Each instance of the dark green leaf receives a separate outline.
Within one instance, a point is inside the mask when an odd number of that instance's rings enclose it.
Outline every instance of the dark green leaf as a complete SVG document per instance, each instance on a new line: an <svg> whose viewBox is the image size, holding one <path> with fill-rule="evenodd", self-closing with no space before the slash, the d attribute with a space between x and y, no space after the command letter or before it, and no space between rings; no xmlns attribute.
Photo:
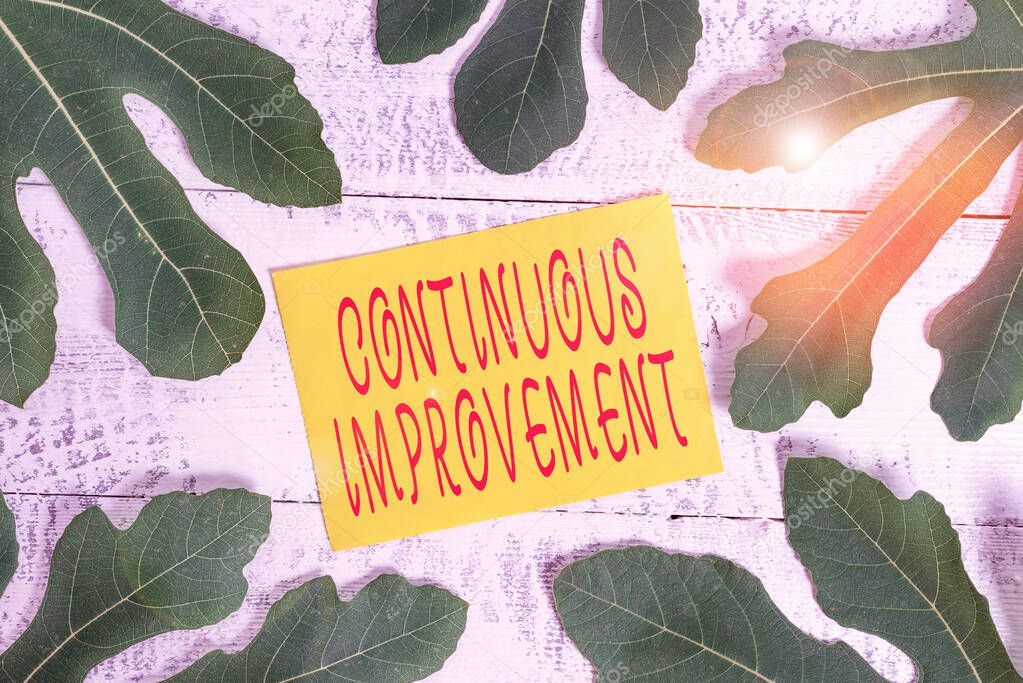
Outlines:
<svg viewBox="0 0 1023 683"><path fill-rule="evenodd" d="M2 595L17 568L19 548L16 536L14 516L0 493L0 595Z"/></svg>
<svg viewBox="0 0 1023 683"><path fill-rule="evenodd" d="M0 658L0 671L6 681L79 681L97 664L138 642L171 630L198 628L221 620L240 607L248 587L242 572L269 533L270 499L244 491L221 489L202 496L173 493L155 498L143 508L128 530L118 530L98 508L90 508L73 519L56 545L51 565L50 578L41 607L27 629Z"/></svg>
<svg viewBox="0 0 1023 683"><path fill-rule="evenodd" d="M725 559L709 556L670 555L653 548L639 547L603 551L567 566L555 579L553 587L557 610L569 636L584 655L598 667L598 681L765 681L807 682L832 681L883 681L869 665L845 643L823 643L797 630L774 605L758 578Z"/></svg>
<svg viewBox="0 0 1023 683"><path fill-rule="evenodd" d="M377 0L377 12L376 45L382 61L388 64L416 62L429 55L439 53L454 44L478 20L487 0Z"/></svg>
<svg viewBox="0 0 1023 683"><path fill-rule="evenodd" d="M172 679L172 683L201 682L214 680L279 682L296 680L321 681L384 681L399 683L419 680L439 670L454 650L465 628L467 604L444 590L431 586L416 587L396 575L383 575L373 580L348 603L339 601L333 580L328 577L315 579L287 593L271 607L263 627L248 646L238 653L212 652Z"/></svg>
<svg viewBox="0 0 1023 683"><path fill-rule="evenodd" d="M900 500L881 482L829 458L797 458L787 461L784 480L784 502L790 542L811 574L821 608L840 624L883 637L907 653L916 663L920 681L1021 681L1008 656L990 616L987 600L978 592L963 568L959 540L941 504L925 492L918 492L907 500Z"/></svg>
<svg viewBox="0 0 1023 683"><path fill-rule="evenodd" d="M603 53L611 71L634 91L660 110L666 110L672 105L687 81L688 73L696 58L696 46L702 35L703 26L699 11L699 0L603 0Z"/></svg>
<svg viewBox="0 0 1023 683"><path fill-rule="evenodd" d="M55 356L56 323L53 311L57 298L54 272L39 246L25 228L17 208L14 181L4 183L5 195L0 200L0 266L0 400L21 407L33 391L45 381Z"/></svg>
<svg viewBox="0 0 1023 683"><path fill-rule="evenodd" d="M110 0L0 0L0 118L8 122L0 139L0 174L9 190L0 198L1 246L16 256L0 270L0 312L8 329L31 309L28 321L0 346L2 398L20 404L43 380L53 357L53 276L18 215L13 190L15 178L35 167L44 170L86 233L114 291L117 340L155 375L196 379L218 373L239 360L261 321L265 305L258 283L240 254L207 228L192 209L179 184L153 156L123 108L124 95L136 93L163 107L182 131L196 164L209 179L237 188L264 202L310 206L336 203L340 196L340 175L321 138L322 121L294 86L294 71L286 62L253 44L184 16L157 0L118 2Z"/></svg>
<svg viewBox="0 0 1023 683"><path fill-rule="evenodd" d="M507 0L496 21L464 63L455 81L454 102L458 128L466 144L481 162L494 171L508 174L528 171L547 158L556 150L572 143L583 128L587 99L581 60L581 28L584 0Z"/></svg>
<svg viewBox="0 0 1023 683"><path fill-rule="evenodd" d="M780 81L747 89L712 113L696 154L700 159L718 166L753 171L774 163L799 170L854 128L919 103L951 97L972 98L974 111L867 219L847 242L821 261L804 270L771 280L750 307L768 322L764 335L738 353L730 412L736 426L768 432L799 419L813 401L822 401L840 418L859 405L872 379L871 344L882 311L949 227L984 189L1023 137L1023 0L975 0L979 24L970 36L954 43L890 52L871 52L806 40L785 50L786 70ZM968 353L985 354L988 348L973 347Z"/></svg>
<svg viewBox="0 0 1023 683"><path fill-rule="evenodd" d="M975 281L950 301L934 319L928 334L928 342L941 351L943 362L942 372L931 398L932 407L943 419L951 435L958 440L979 440L991 425L1010 422L1019 413L1023 399L1023 298L1023 199L1022 197L991 258Z"/></svg>

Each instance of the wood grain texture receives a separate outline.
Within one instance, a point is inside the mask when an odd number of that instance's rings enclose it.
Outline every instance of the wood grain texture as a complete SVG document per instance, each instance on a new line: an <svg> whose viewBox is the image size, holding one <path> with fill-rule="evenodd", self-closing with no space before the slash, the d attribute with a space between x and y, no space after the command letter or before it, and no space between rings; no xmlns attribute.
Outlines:
<svg viewBox="0 0 1023 683"><path fill-rule="evenodd" d="M55 264L60 285L58 356L50 381L23 409L0 408L0 453L4 490L14 492L26 565L4 602L15 601L2 632L9 638L41 593L45 562L61 528L94 494L110 513L128 522L144 499L161 492L243 485L277 499L274 542L261 552L247 608L208 635L172 635L135 649L96 672L96 680L116 680L155 669L167 674L224 641L241 647L274 596L323 570L354 591L377 572L394 568L419 581L437 581L474 602L466 642L438 680L471 680L481 666L500 673L500 680L588 680L587 667L557 629L546 588L558 562L601 546L646 541L672 549L726 554L761 575L800 626L831 637L839 632L814 610L805 575L787 550L781 527L780 467L787 455L830 454L884 479L902 496L924 487L945 503L970 545L971 561L1010 641L1023 630L1011 615L1023 614L1023 559L1018 556L1023 468L1023 430L1008 424L977 445L952 442L926 404L938 367L937 352L924 344L922 330L929 313L983 262L1003 221L964 218L885 314L875 349L876 382L863 407L841 422L818 406L802 422L772 436L735 430L718 417L726 474L571 505L567 511L522 515L345 553L328 552L306 442L275 300L243 362L223 375L194 384L155 379L112 341L110 295L75 226L49 187L22 187L18 198L30 226ZM233 192L191 192L197 211L246 254L269 293L271 270L322 259L379 250L584 207L537 203L354 198L327 210L290 210L267 207ZM770 273L809 262L848 233L861 217L829 213L676 209L676 220L715 410L725 417L734 351L751 333L748 301ZM849 640L889 674L906 681L907 663L880 644L857 635Z"/></svg>
<svg viewBox="0 0 1023 683"><path fill-rule="evenodd" d="M89 681L154 680L179 670L212 648L240 649L258 629L270 604L291 588L321 573L334 576L346 600L379 572L398 571L414 583L434 582L470 601L467 629L458 649L434 681L478 681L483 670L492 681L592 681L591 668L560 630L549 588L553 576L568 563L598 549L634 543L654 544L669 551L723 555L759 575L782 611L799 626L817 637L845 639L887 677L900 681L912 680L909 660L881 640L841 628L825 618L813 600L806 574L784 539L784 527L780 521L695 518L672 520L666 515L592 515L571 506L565 510L533 513L334 554L320 533L319 506L278 502L274 506L270 537L246 572L251 588L242 610L219 624L198 631L167 634L138 645L95 669ZM46 564L59 530L89 503L97 502L119 527L131 522L144 502L140 499L13 495L8 499L18 519L23 562L0 608L0 646L10 642L36 610L46 573ZM981 591L992 598L992 613L1012 652L1023 646L1023 599L1018 586L1023 574L1023 530L1017 528L959 527L967 567Z"/></svg>
<svg viewBox="0 0 1023 683"><path fill-rule="evenodd" d="M726 420L734 354L763 324L750 318L748 303L770 276L802 267L837 245L965 113L964 103L944 102L911 110L856 131L803 174L719 172L697 163L690 153L709 110L746 85L776 78L783 46L809 36L876 50L956 39L973 25L965 0L838 3L704 0L705 34L687 90L667 113L657 112L617 81L600 59L598 5L587 3L582 50L590 101L582 138L528 174L502 178L476 163L457 136L449 95L456 68L497 13L493 2L466 39L447 52L412 65L383 66L373 51L373 2L185 0L171 3L194 17L254 40L296 64L300 87L325 117L327 142L337 155L348 195L343 206L310 210L271 208L201 178L169 120L150 104L130 97L127 105L156 153L183 182L199 215L246 256L268 295L268 314L242 362L223 375L192 384L153 378L114 342L112 297L78 227L39 172L18 186L19 209L55 267L59 288L57 358L49 381L21 410L0 406L0 484L17 516L22 566L0 603L0 648L12 641L39 604L52 547L70 518L94 502L124 527L153 494L242 485L275 498L272 537L247 572L252 589L241 611L219 625L198 632L162 635L99 667L90 680L157 680L183 668L213 647L238 650L258 628L270 603L292 587L320 573L333 574L348 597L381 571L399 571L415 582L436 582L471 602L467 632L458 651L433 681L476 681L483 670L492 681L589 681L594 673L557 626L548 583L565 563L600 548L644 541L674 551L723 554L758 574L787 616L814 636L845 638L889 678L911 681L909 660L879 640L840 629L819 612L804 572L783 538L780 467L788 455L827 454L882 478L902 497L922 487L944 502L962 537L968 570L991 601L994 618L1019 666L1023 646L1023 423L998 426L977 444L953 442L928 406L940 359L924 341L924 329L937 307L970 280L988 256L1020 185L1020 157L1015 156L885 312L873 350L874 383L862 407L840 422L819 406L779 434L761 435L733 429ZM727 473L335 554L326 543L306 440L269 274L276 269L414 243L661 191L671 192Z"/></svg>
<svg viewBox="0 0 1023 683"><path fill-rule="evenodd" d="M85 242L49 187L23 187L18 198L29 224L55 266L60 290L57 358L50 379L22 410L0 406L4 491L148 496L177 489L210 490L228 480L283 500L316 501L312 469L289 361L269 277L272 270L337 256L368 252L579 208L573 205L527 203L350 198L343 206L316 210L276 209L229 192L192 192L198 213L247 256L269 297L267 315L243 361L220 376L193 383L153 378L113 341L111 299L103 277L87 256ZM1023 497L1023 428L1006 424L977 444L953 443L927 404L938 371L939 355L924 342L923 326L934 309L967 281L989 252L1002 220L963 219L899 296L884 317L874 350L875 380L863 406L842 422L815 405L804 420L776 434L756 434L731 428L727 421L727 398L735 350L753 335L758 321L749 319L748 302L770 274L805 264L829 248L857 224L858 216L797 212L676 209L676 219L728 475L601 499L589 509L644 513L668 508L671 514L778 517L781 507L777 462L789 454L819 453L841 458L906 490L925 488L947 503L952 520L962 523L1019 522L1020 509L1011 502Z"/></svg>
<svg viewBox="0 0 1023 683"><path fill-rule="evenodd" d="M501 3L492 2L464 39L442 54L408 65L382 65L374 47L374 3L370 0L339 4L333 0L294 3L283 0L180 0L171 4L196 18L238 34L276 52L296 66L298 86L323 115L326 143L335 153L345 181L344 194L604 202L656 191L669 192L677 204L724 206L868 210L877 205L969 110L967 104L948 101L920 107L861 128L834 147L810 170L794 175L775 168L751 175L714 170L691 155L710 110L750 84L775 80L781 73L783 47L809 37L864 49L893 49L954 40L969 33L975 16L964 0L887 2L883 0L860 0L854 3L708 0L700 4L705 27L686 89L667 112L658 112L614 77L601 56L599 3L588 1L583 22L583 61L590 101L581 138L528 174L506 178L488 170L474 159L458 135L451 101L452 85L458 67L494 20ZM217 186L203 178L183 150L178 133L157 108L131 96L130 108L157 154L188 188L207 189ZM1014 156L990 188L970 209L971 213L1007 215L1020 180L1020 160Z"/></svg>

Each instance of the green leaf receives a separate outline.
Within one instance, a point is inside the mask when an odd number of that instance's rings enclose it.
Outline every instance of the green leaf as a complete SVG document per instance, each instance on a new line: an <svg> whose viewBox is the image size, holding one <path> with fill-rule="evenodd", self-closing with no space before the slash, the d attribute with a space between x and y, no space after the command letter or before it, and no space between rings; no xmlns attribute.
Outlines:
<svg viewBox="0 0 1023 683"><path fill-rule="evenodd" d="M785 50L786 69L780 81L747 89L712 112L697 151L697 157L715 166L753 171L775 163L793 170L804 168L830 145L860 125L923 102L952 97L967 97L974 103L972 112L870 216L844 244L819 262L803 270L769 281L750 309L768 321L765 333L737 355L730 413L736 426L768 432L799 419L813 401L822 401L840 418L860 404L872 379L871 344L881 312L956 219L986 187L1023 136L1023 0L976 0L978 26L970 36L958 42L890 52L871 52L811 41L799 43ZM976 346L967 353L987 353ZM1014 372L1023 372L1017 360Z"/></svg>
<svg viewBox="0 0 1023 683"><path fill-rule="evenodd" d="M932 407L943 419L951 435L958 440L979 440L991 425L1010 422L1019 413L1023 399L1023 307L1023 198L1021 198L989 261L974 282L945 305L933 321L928 334L928 342L942 353L943 369L931 398Z"/></svg>
<svg viewBox="0 0 1023 683"><path fill-rule="evenodd" d="M181 130L197 166L211 180L240 189L261 201L306 206L333 204L340 200L340 174L321 138L322 124L312 106L295 90L293 69L278 57L246 41L193 20L155 0L116 2L109 0L0 0L0 117L9 123L0 137L0 176L9 190L0 198L1 243L16 256L0 270L4 327L20 321L24 329L7 335L7 352L0 367L0 397L18 404L42 382L53 357L53 275L18 215L13 190L15 179L37 166L46 173L85 232L114 291L117 340L155 375L193 380L215 374L239 360L261 321L265 303L257 280L239 253L206 227L192 209L180 185L152 155L123 107L124 95L137 94L161 106ZM25 310L34 311L27 321L20 320Z"/></svg>
<svg viewBox="0 0 1023 683"><path fill-rule="evenodd" d="M697 44L702 35L703 26L699 11L699 0L603 0L603 53L612 72L624 83L658 109L665 110L671 106L687 82L689 70L695 61Z"/></svg>
<svg viewBox="0 0 1023 683"><path fill-rule="evenodd" d="M583 654L598 668L598 681L751 681L883 681L863 659L844 642L824 643L802 633L791 624L772 602L758 578L725 559L709 556L670 555L653 548L641 546L600 552L569 565L555 578L553 587L557 610L568 634Z"/></svg>
<svg viewBox="0 0 1023 683"><path fill-rule="evenodd" d="M572 143L582 130L588 98L581 62L581 25L584 0L507 0L498 18L464 63L455 80L454 105L458 128L466 144L485 166L500 173L510 174L528 171L550 156L554 151Z"/></svg>
<svg viewBox="0 0 1023 683"><path fill-rule="evenodd" d="M26 630L0 658L0 670L5 680L32 681L80 681L95 665L141 641L171 630L197 628L218 622L239 608L248 588L242 570L269 534L270 499L241 490L219 490L200 496L174 493L157 497L144 506L135 522L126 530L118 530L98 508L91 507L72 520L54 549L49 582L40 609Z"/></svg>
<svg viewBox="0 0 1023 683"><path fill-rule="evenodd" d="M0 681L80 681L101 662L148 638L173 630L198 628L218 622L239 608L249 587L242 572L269 534L270 499L242 490L219 490L198 497L175 492L149 501L128 530L117 530L98 508L91 507L71 521L54 549L49 582L40 609L24 633L0 657ZM271 681L312 680L417 681L439 670L453 652L466 626L467 603L435 586L414 586L395 574L376 577L348 603L340 602L332 578L320 576L290 591L272 606L262 629L240 653L211 652L170 681L253 680ZM18 551L12 515L0 494L0 594L16 568Z"/></svg>
<svg viewBox="0 0 1023 683"><path fill-rule="evenodd" d="M442 52L460 39L479 18L486 4L486 0L377 0L377 12L376 45L382 61L387 64L416 62L429 55Z"/></svg>
<svg viewBox="0 0 1023 683"><path fill-rule="evenodd" d="M879 481L828 458L792 458L786 464L784 479L784 511L790 542L811 575L818 604L837 623L882 637L914 659L919 681L1023 681L1011 661L992 620L986 598L978 592L964 569L959 540L941 503L921 491L902 501ZM801 633L777 610L757 578L727 560L711 556L670 555L647 546L603 551L567 566L553 581L556 608L571 640L598 667L598 681L670 681L691 680L834 681L883 680L845 643L823 643Z"/></svg>
<svg viewBox="0 0 1023 683"><path fill-rule="evenodd" d="M53 312L57 297L54 272L39 246L24 226L17 208L14 181L4 183L5 193L0 199L0 251L3 255L0 265L0 400L21 407L33 391L45 381L55 356L56 321Z"/></svg>
<svg viewBox="0 0 1023 683"><path fill-rule="evenodd" d="M992 622L986 599L975 588L963 567L959 540L942 505L926 492L918 492L907 500L899 500L882 482L828 458L792 458L786 464L784 480L784 507L792 545L811 574L821 608L840 624L881 636L907 653L916 663L919 681L1021 681Z"/></svg>
<svg viewBox="0 0 1023 683"><path fill-rule="evenodd" d="M454 650L465 628L467 604L446 591L432 586L415 587L396 575L383 575L373 580L348 603L339 601L333 580L328 577L314 579L286 593L269 611L266 621L251 643L238 653L212 652L169 681L179 683L216 680L225 681L385 681L400 683L419 680L439 670Z"/></svg>
<svg viewBox="0 0 1023 683"><path fill-rule="evenodd" d="M588 100L581 58L581 24L585 0L506 0L498 17L460 68L454 84L454 106L458 130L469 149L486 167L503 174L525 173L577 139L584 125ZM603 0L603 51L610 69L630 88L660 110L670 107L686 83L703 27L697 0ZM486 0L378 0L376 43L384 63L411 62L442 51L459 39L478 20Z"/></svg>
<svg viewBox="0 0 1023 683"><path fill-rule="evenodd" d="M19 546L17 542L14 517L2 494L0 494L0 594L1 596L17 569L18 561Z"/></svg>

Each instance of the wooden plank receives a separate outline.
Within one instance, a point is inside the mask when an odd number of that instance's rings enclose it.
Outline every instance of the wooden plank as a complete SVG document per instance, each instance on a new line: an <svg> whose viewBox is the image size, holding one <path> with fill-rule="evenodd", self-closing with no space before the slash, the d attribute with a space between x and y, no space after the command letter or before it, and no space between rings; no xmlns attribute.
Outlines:
<svg viewBox="0 0 1023 683"><path fill-rule="evenodd" d="M782 48L801 39L815 38L867 49L892 49L957 39L971 30L974 13L963 0L946 3L864 0L854 3L705 0L700 5L707 29L687 88L668 113L657 112L612 76L600 54L599 2L587 2L583 39L584 68L590 97L586 125L579 140L527 175L506 177L488 171L472 157L458 135L449 98L456 69L488 26L502 3L493 2L465 39L442 54L409 66L381 65L373 44L374 2L346 3L342 8L333 0L312 0L298 4L274 0L188 0L171 4L202 20L244 36L280 54L296 66L300 87L323 115L326 141L336 154L348 194L604 202L659 191L669 192L676 203L690 205L869 210L888 194L968 111L967 104L947 101L926 105L866 126L842 141L806 172L793 175L776 168L755 174L718 171L698 162L691 154L710 110L749 84L774 80L780 74ZM188 188L206 189L216 186L202 177L184 151L179 133L158 109L130 97L132 111L159 157L166 162ZM1011 211L1019 186L1019 158L1010 160L988 192L970 209L973 213L1003 215Z"/></svg>
<svg viewBox="0 0 1023 683"><path fill-rule="evenodd" d="M215 648L238 650L260 626L270 604L289 589L320 574L332 574L346 599L380 572L399 572L415 583L437 583L471 602L467 630L455 654L433 681L478 681L482 670L491 681L590 681L593 671L560 629L548 588L553 577L566 563L602 548L646 543L674 552L721 554L757 574L784 613L800 628L820 638L844 638L892 681L912 681L910 660L881 640L841 628L826 618L813 601L810 582L784 538L784 525L776 521L693 518L669 520L666 514L629 515L552 512L531 513L341 553L331 553L322 530L318 505L279 503L274 505L271 536L246 571L251 589L241 610L221 623L198 631L167 634L135 646L97 668L89 680L160 680ZM13 495L7 498L17 518L22 565L0 606L0 647L8 645L25 626L40 602L53 545L70 518L95 501L119 527L129 525L144 502L140 499ZM981 592L989 598L994 619L1011 652L1021 653L1023 620L1023 528L960 527L966 566Z"/></svg>
<svg viewBox="0 0 1023 683"><path fill-rule="evenodd" d="M691 153L709 110L747 85L776 78L784 45L810 37L871 49L887 49L955 39L968 31L974 14L964 0L943 3L862 0L852 3L701 2L707 29L689 87L669 113L655 112L610 75L600 56L598 2L587 3L582 47L591 101L582 138L527 175L503 178L479 166L458 138L449 98L454 71L500 8L493 2L465 40L448 52L409 66L380 65L372 43L373 3L200 0L176 0L173 6L273 49L296 65L300 86L325 116L325 134L346 179L346 204L319 210L276 209L219 189L196 171L171 123L156 107L131 97L126 104L156 153L181 179L201 215L248 258L268 294L273 269L407 244L660 191L671 192L724 455L726 474L483 523L334 555L327 546L287 353L274 300L244 362L219 377L192 384L152 378L113 341L111 297L78 229L40 172L18 188L22 212L56 267L60 285L58 357L49 383L22 410L0 405L0 484L18 517L23 565L0 605L0 647L14 639L38 606L53 545L70 518L95 501L121 526L131 522L146 498L162 492L244 485L283 501L275 504L272 537L247 572L252 587L244 609L218 626L154 639L99 667L90 680L160 680L214 647L239 648L258 627L269 604L289 588L320 573L331 573L347 597L381 571L398 571L418 582L437 582L471 601L469 629L458 651L436 680L544 680L591 680L592 671L559 629L549 595L549 580L567 562L599 548L643 541L674 551L722 553L758 574L786 613L802 628L821 637L845 637L890 679L912 680L910 662L881 641L835 627L817 610L804 572L783 539L779 470L788 455L829 454L884 478L902 496L922 487L941 499L960 528L968 569L990 602L1011 653L1023 651L1023 533L1018 502L1023 496L1023 427L998 426L979 444L955 444L926 405L940 362L923 340L924 325L936 308L969 280L984 261L1004 220L962 219L885 314L874 350L875 380L863 406L841 422L816 405L800 423L771 436L741 432L728 425L727 396L734 352L759 330L747 303L769 277L806 265L832 247L874 207L967 112L967 104L949 101L919 107L857 130L802 174L721 172L697 163ZM983 216L1007 214L1020 187L1018 154L969 211ZM716 209L712 207L809 208L829 213ZM404 196L464 198L474 201L409 200Z"/></svg>
<svg viewBox="0 0 1023 683"><path fill-rule="evenodd" d="M726 403L735 350L754 335L759 322L750 320L747 303L769 276L801 267L830 249L861 220L856 216L794 212L677 209L676 217L727 474L582 503L582 509L636 513L755 517L780 517L780 464L788 454L827 454L884 477L903 494L923 487L945 502L953 519L960 523L1016 521L1023 492L1023 429L1020 424L999 426L978 444L954 443L927 405L939 367L938 353L923 342L924 321L946 298L963 286L986 258L1003 221L963 219L885 313L874 349L875 379L863 406L841 421L815 405L803 420L777 434L754 434L729 427ZM22 409L0 406L0 485L4 491L148 496L172 490L208 490L228 481L282 500L317 501L309 454L276 304L271 295L264 323L242 362L221 375L194 384L154 378L113 342L111 297L101 272L87 257L86 243L50 187L23 187L19 193L22 210L56 268L60 284L58 356L49 381ZM268 294L272 269L402 245L573 209L573 205L352 198L341 208L303 211L267 208L235 193L197 192L191 195L199 212L247 256Z"/></svg>

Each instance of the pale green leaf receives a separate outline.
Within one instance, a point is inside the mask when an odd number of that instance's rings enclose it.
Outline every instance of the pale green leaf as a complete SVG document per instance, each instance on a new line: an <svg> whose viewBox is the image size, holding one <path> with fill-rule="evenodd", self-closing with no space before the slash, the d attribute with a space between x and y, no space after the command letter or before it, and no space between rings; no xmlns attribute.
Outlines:
<svg viewBox="0 0 1023 683"><path fill-rule="evenodd" d="M248 588L242 572L269 533L270 499L244 491L222 489L200 496L174 493L153 498L140 512L135 522L127 530L118 530L98 508L91 507L72 520L54 549L49 580L40 609L25 631L0 658L0 674L5 681L80 681L95 665L141 641L171 630L200 628L222 619L239 608Z"/></svg>
<svg viewBox="0 0 1023 683"><path fill-rule="evenodd" d="M0 400L22 407L32 392L46 380L55 355L56 322L53 311L57 298L54 272L39 246L25 228L17 208L14 181L10 179L4 183L4 191L0 197L0 260Z"/></svg>
<svg viewBox="0 0 1023 683"><path fill-rule="evenodd" d="M547 158L556 150L573 143L583 127L588 99L581 62L581 28L584 0L507 0L495 22L463 64L455 80L454 104L458 128L464 141L480 161L494 171L509 174L528 171Z"/></svg>
<svg viewBox="0 0 1023 683"><path fill-rule="evenodd" d="M860 404L872 380L871 346L881 314L946 231L984 190L1023 138L1023 0L973 0L978 16L976 29L961 41L881 53L813 41L803 41L785 49L785 72L779 81L746 89L712 112L696 152L699 159L718 167L754 171L776 163L794 171L805 168L831 145L859 126L924 102L956 97L971 99L973 111L872 213L848 240L825 258L802 270L770 280L750 308L768 322L764 334L737 354L730 412L736 426L770 432L799 419L812 403L819 400L841 418ZM996 410L999 414L971 417L978 425L1004 419L1004 407L997 401L978 401L975 410ZM954 353L984 356L990 347L991 335L970 335L975 344ZM963 382L948 399L957 405L969 402L970 384ZM1013 376L1023 375L1023 361L1013 359Z"/></svg>
<svg viewBox="0 0 1023 683"><path fill-rule="evenodd" d="M288 681L350 681L402 683L420 680L439 670L453 652L465 628L467 604L447 591L431 586L415 587L397 575L382 575L371 582L348 603L340 602L333 580L327 576L314 579L290 591L271 607L264 624L251 643L238 653L211 652L169 681L175 683L213 681L258 681L281 683Z"/></svg>
<svg viewBox="0 0 1023 683"><path fill-rule="evenodd" d="M665 110L672 105L688 80L688 73L696 58L696 46L702 35L703 27L698 0L603 0L603 53L612 72L624 83L658 109Z"/></svg>
<svg viewBox="0 0 1023 683"><path fill-rule="evenodd" d="M440 53L455 43L479 18L486 4L486 0L377 0L376 46L383 62L389 64L416 62L429 55Z"/></svg>
<svg viewBox="0 0 1023 683"><path fill-rule="evenodd" d="M19 548L16 536L15 523L13 515L2 494L0 494L0 595L2 595L6 587L17 569Z"/></svg>
<svg viewBox="0 0 1023 683"><path fill-rule="evenodd" d="M340 174L321 138L322 123L310 104L296 91L293 69L280 58L246 41L192 19L155 0L0 0L0 117L8 123L0 137L0 178L9 190L0 197L0 244L16 255L0 271L0 313L9 331L13 322L26 322L0 345L0 398L18 404L42 382L53 357L53 276L18 215L13 192L15 178L37 166L46 173L85 232L114 291L117 340L155 375L196 380L219 372L239 360L261 321L265 303L257 280L239 253L204 225L190 205L180 185L152 155L124 109L123 97L136 93L163 108L181 130L196 163L207 177L270 203L309 206L337 203L340 197Z"/></svg>
<svg viewBox="0 0 1023 683"><path fill-rule="evenodd" d="M942 371L931 397L932 409L942 417L951 435L958 440L979 440L992 425L1011 422L1019 412L1023 401L1023 263L1023 200L1021 198L989 261L973 283L948 302L932 322L927 341L942 352Z"/></svg>
<svg viewBox="0 0 1023 683"><path fill-rule="evenodd" d="M959 539L942 505L926 492L918 492L907 500L899 500L882 482L828 458L792 458L786 464L784 480L784 504L790 542L810 572L821 609L840 624L881 636L908 654L916 663L919 681L1021 681L994 626L985 597L978 592L963 567Z"/></svg>
<svg viewBox="0 0 1023 683"><path fill-rule="evenodd" d="M569 565L555 578L553 587L557 610L569 637L598 670L598 681L645 681L671 683L679 681L758 681L801 682L840 681L847 683L884 680L851 648L843 642L825 643L800 632L774 605L758 578L724 558L708 556L671 555L650 547L638 546L624 549L606 550Z"/></svg>

